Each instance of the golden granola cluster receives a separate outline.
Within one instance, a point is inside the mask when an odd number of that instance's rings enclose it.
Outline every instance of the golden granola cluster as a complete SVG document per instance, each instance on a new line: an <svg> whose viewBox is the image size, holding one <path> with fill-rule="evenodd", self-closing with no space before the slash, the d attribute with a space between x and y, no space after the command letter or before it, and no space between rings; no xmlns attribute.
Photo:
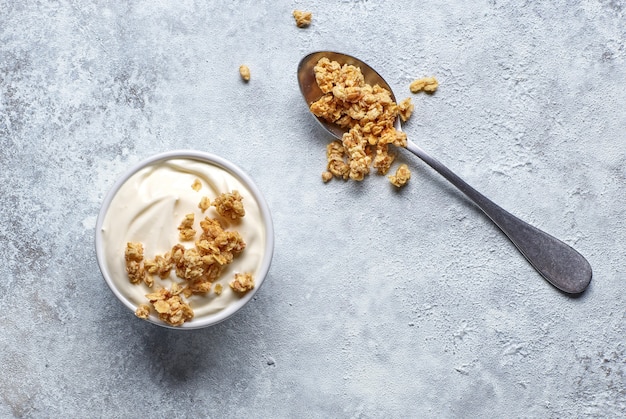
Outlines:
<svg viewBox="0 0 626 419"><path fill-rule="evenodd" d="M183 292L183 288L174 282L170 290L162 288L155 292L146 295L146 296L158 314L159 319L173 326L180 326L185 322L190 320L194 317L194 313L190 306L182 298L180 294ZM136 313L137 317L148 319L151 307L146 304L142 304L138 309Z"/></svg>
<svg viewBox="0 0 626 419"><path fill-rule="evenodd" d="M135 242L127 242L125 252L126 269L130 283L136 284L143 283L152 289L155 275L165 280L173 270L182 283L173 281L170 290L163 288L146 295L151 305L141 304L136 311L137 316L144 319L148 318L153 308L158 315L159 319L173 326L178 326L194 318L193 309L182 299L198 294L203 295L211 291L214 282L218 280L225 267L244 251L246 244L238 231L225 230L219 219L206 217L198 223L202 233L196 238L197 232L194 226L195 218L194 213L186 214L178 228L180 241L195 241L193 247L186 247L180 243L174 245L169 251L162 255L157 255L152 259L145 259L143 243ZM212 204L220 215L231 220L245 216L241 195L236 191L219 195ZM250 273L238 273L230 284L231 288L238 293L244 293L254 287L254 279ZM203 197L199 205L203 212L208 208L208 197ZM216 284L213 291L217 295L222 295L223 288L221 284Z"/></svg>
<svg viewBox="0 0 626 419"><path fill-rule="evenodd" d="M239 273L235 275L235 279L230 282L229 285L233 290L240 293L244 293L254 288L254 281L252 275L249 273Z"/></svg>
<svg viewBox="0 0 626 419"><path fill-rule="evenodd" d="M249 67L245 65L241 65L239 68L239 72L242 79L246 82L248 82L250 79L251 75Z"/></svg>
<svg viewBox="0 0 626 419"><path fill-rule="evenodd" d="M373 86L366 83L359 67L346 64L342 65L325 57L314 66L316 81L324 96L310 105L311 112L315 115L349 130L343 136L341 141L335 141L327 146L327 170L322 176L323 181L328 181L334 177L361 181L370 171L370 167L375 168L382 176L388 172L395 158L389 146L406 147L406 134L395 129L394 122L399 115L405 121L411 116L413 106L409 97L398 104L394 102L390 91L378 85Z"/></svg>
<svg viewBox="0 0 626 419"><path fill-rule="evenodd" d="M295 10L292 13L295 20L297 27L302 28L306 27L310 25L312 20L312 12L307 11Z"/></svg>
<svg viewBox="0 0 626 419"><path fill-rule="evenodd" d="M149 274L158 275L163 278L169 276L170 269L174 269L177 277L186 281L184 293L187 297L193 294L202 294L210 291L213 282L217 280L225 266L229 264L245 249L246 245L240 234L236 231L230 231L224 230L219 220L207 217L199 223L203 232L196 241L194 247L187 248L180 243L173 246L171 250L164 255L145 262L146 270Z"/></svg>
<svg viewBox="0 0 626 419"><path fill-rule="evenodd" d="M236 220L245 216L245 210L242 201L242 197L236 189L232 193L224 193L220 195L213 201L212 206L214 206L219 215L231 220Z"/></svg>
<svg viewBox="0 0 626 419"><path fill-rule="evenodd" d="M411 176L411 172L406 164L401 164L396 171L395 175L392 175L388 177L390 181L394 186L398 187L402 187L407 183Z"/></svg>
<svg viewBox="0 0 626 419"><path fill-rule="evenodd" d="M198 205L199 208L201 209L202 213L206 212L206 210L210 208L211 204L209 197L203 196L200 201Z"/></svg>
<svg viewBox="0 0 626 419"><path fill-rule="evenodd" d="M417 79L412 82L409 87L412 93L417 93L421 91L425 91L426 92L431 93L435 92L438 87L438 80L434 77L426 77Z"/></svg>
<svg viewBox="0 0 626 419"><path fill-rule="evenodd" d="M190 241L195 237L196 233L195 229L193 229L193 225L195 217L193 213L189 213L191 214L187 214L180 224L178 228L179 232L179 237L181 241Z"/></svg>
<svg viewBox="0 0 626 419"><path fill-rule="evenodd" d="M132 242L128 242L125 251L126 272L127 272L130 283L137 284L143 281L147 284L149 280L146 278L146 274L143 263L144 253L143 245L140 243Z"/></svg>

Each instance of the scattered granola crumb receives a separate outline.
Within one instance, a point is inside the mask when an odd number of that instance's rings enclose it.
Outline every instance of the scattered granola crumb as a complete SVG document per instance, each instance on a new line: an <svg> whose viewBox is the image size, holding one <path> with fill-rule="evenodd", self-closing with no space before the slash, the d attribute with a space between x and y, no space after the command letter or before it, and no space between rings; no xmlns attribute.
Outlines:
<svg viewBox="0 0 626 419"><path fill-rule="evenodd" d="M309 26L311 24L312 16L312 12L307 11L295 10L293 12L293 16L295 19L297 27L302 28Z"/></svg>
<svg viewBox="0 0 626 419"><path fill-rule="evenodd" d="M198 205L199 208L201 209L202 213L206 212L207 209L210 208L211 204L210 200L207 196L203 196L200 201Z"/></svg>
<svg viewBox="0 0 626 419"><path fill-rule="evenodd" d="M243 198L236 189L229 193L222 193L213 201L212 205L221 216L233 220L239 219L245 216L245 210L242 202Z"/></svg>
<svg viewBox="0 0 626 419"><path fill-rule="evenodd" d="M433 93L438 87L438 82L435 77L425 77L413 81L410 85L410 91L413 93L417 93L420 91L424 91L429 93Z"/></svg>
<svg viewBox="0 0 626 419"><path fill-rule="evenodd" d="M214 293L219 296L220 295L221 295L223 291L223 286L219 283L215 285L214 289Z"/></svg>
<svg viewBox="0 0 626 419"><path fill-rule="evenodd" d="M241 65L239 68L239 72L242 79L246 82L248 82L250 79L250 71L249 67L245 65Z"/></svg>
<svg viewBox="0 0 626 419"><path fill-rule="evenodd" d="M135 315L140 318L143 319L148 319L151 310L149 305L145 304L141 304L136 310Z"/></svg>
<svg viewBox="0 0 626 419"><path fill-rule="evenodd" d="M330 171L326 171L322 173L322 181L325 183L329 181L333 178L333 174Z"/></svg>
<svg viewBox="0 0 626 419"><path fill-rule="evenodd" d="M237 273L234 280L229 283L230 288L239 293L244 293L254 288L254 280L251 273Z"/></svg>
<svg viewBox="0 0 626 419"><path fill-rule="evenodd" d="M399 112L400 118L401 116L402 121L407 121L410 117L411 116L414 109L414 106L410 97L408 97L402 101L398 104Z"/></svg>
<svg viewBox="0 0 626 419"><path fill-rule="evenodd" d="M401 187L405 185L409 180L411 176L410 170L406 164L401 164L398 168L395 174L388 177L391 183L397 187Z"/></svg>
<svg viewBox="0 0 626 419"><path fill-rule="evenodd" d="M327 146L327 169L334 177L361 181L370 171L370 166L374 167L379 174L386 174L395 158L388 146L406 147L406 134L395 129L394 123L401 111L407 119L412 111L410 101L405 100L401 107L394 102L390 91L377 85L373 86L366 84L360 68L348 64L342 65L323 56L314 67L316 81L324 96L310 105L311 112L315 115L350 130L343 135L342 141L334 141ZM329 175L323 175L324 180Z"/></svg>
<svg viewBox="0 0 626 419"><path fill-rule="evenodd" d="M192 184L192 189L196 191L196 192L200 190L202 188L202 184L200 180L197 177Z"/></svg>
<svg viewBox="0 0 626 419"><path fill-rule="evenodd" d="M178 228L179 232L179 237L181 241L189 241L195 238L196 232L193 228L194 218L194 213L190 213L184 216L186 217L182 221Z"/></svg>

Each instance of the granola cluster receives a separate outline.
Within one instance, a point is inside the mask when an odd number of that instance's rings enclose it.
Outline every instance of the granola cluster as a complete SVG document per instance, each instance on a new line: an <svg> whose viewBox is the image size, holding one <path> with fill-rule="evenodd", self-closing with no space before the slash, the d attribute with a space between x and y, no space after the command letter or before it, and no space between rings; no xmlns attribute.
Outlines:
<svg viewBox="0 0 626 419"><path fill-rule="evenodd" d="M225 230L219 219L207 216L199 222L200 233L194 228L195 218L194 213L186 214L178 227L180 242L195 240L193 247L187 247L180 243L176 244L164 254L156 254L153 259L144 258L144 244L137 242L128 242L124 254L129 281L134 284L143 283L151 289L154 284L154 276L164 279L169 278L172 270L180 281L172 281L171 289L162 288L145 295L151 304L140 304L135 313L139 317L147 320L153 308L161 320L173 326L179 326L195 317L193 311L185 299L195 295L205 295L210 292L213 285L220 277L225 267L244 251L246 244L238 231ZM245 216L241 195L236 191L220 194L212 204L206 196L201 199L199 206L203 213L211 206L215 206L217 213L231 221ZM237 273L229 285L236 293L244 293L254 287L254 277L249 273ZM222 284L216 283L213 291L217 296L221 295L223 291ZM194 181L193 189L197 191L196 184Z"/></svg>
<svg viewBox="0 0 626 419"><path fill-rule="evenodd" d="M232 193L223 193L216 198L212 204L220 215L231 220L236 220L245 216L245 210L242 201L242 197L236 189Z"/></svg>
<svg viewBox="0 0 626 419"><path fill-rule="evenodd" d="M203 213L210 208L211 204L209 197L203 196L200 201L198 205L202 212Z"/></svg>
<svg viewBox="0 0 626 419"><path fill-rule="evenodd" d="M405 121L411 116L413 106L409 97L398 104L394 102L390 91L378 85L373 86L366 83L360 68L347 64L341 65L324 57L314 67L316 82L324 95L310 105L311 112L315 115L349 130L343 136L341 141L335 141L327 146L327 170L322 176L323 181L328 181L334 177L361 181L370 171L370 167L376 168L377 173L383 175L388 172L395 158L390 146L406 147L406 134L395 129L394 122L399 115Z"/></svg>
<svg viewBox="0 0 626 419"><path fill-rule="evenodd" d="M412 82L409 87L412 93L417 93L421 91L431 93L435 92L438 87L438 80L434 77L426 77L417 79Z"/></svg>
<svg viewBox="0 0 626 419"><path fill-rule="evenodd" d="M307 11L295 10L292 13L296 23L296 26L300 28L304 28L310 25L312 20L312 12Z"/></svg>
<svg viewBox="0 0 626 419"><path fill-rule="evenodd" d="M239 273L235 275L235 279L230 282L229 285L233 290L240 293L244 293L254 288L254 281L252 275L249 273Z"/></svg>
<svg viewBox="0 0 626 419"><path fill-rule="evenodd" d="M180 326L185 322L190 320L194 317L194 313L190 306L182 299L181 295L183 288L174 282L170 290L162 288L155 292L146 295L146 296L158 314L159 319L173 326ZM141 318L148 318L150 307L146 305L142 305L138 310L137 316Z"/></svg>
<svg viewBox="0 0 626 419"><path fill-rule="evenodd" d="M180 224L178 228L179 232L179 239L182 241L190 241L195 237L196 233L195 229L193 227L195 217L193 213L189 213L191 214L187 214Z"/></svg>
<svg viewBox="0 0 626 419"><path fill-rule="evenodd" d="M411 176L411 172L406 164L401 164L396 171L395 175L392 175L388 177L390 181L393 185L397 187L401 187L405 185L409 180Z"/></svg>

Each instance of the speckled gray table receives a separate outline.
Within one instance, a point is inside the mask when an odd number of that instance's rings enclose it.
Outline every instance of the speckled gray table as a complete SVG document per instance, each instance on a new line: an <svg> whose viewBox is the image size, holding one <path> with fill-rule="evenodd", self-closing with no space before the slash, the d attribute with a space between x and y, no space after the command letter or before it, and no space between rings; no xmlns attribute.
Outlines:
<svg viewBox="0 0 626 419"><path fill-rule="evenodd" d="M271 1L228 2L156 1L110 2L62 0L36 3L0 1L0 333L0 417L582 417L618 417L626 412L626 326L624 290L626 193L626 3L621 0L526 2L491 0L479 2ZM96 216L105 193L128 165L158 152L182 148L198 149L225 156L246 170L266 195L274 217L277 244L270 275L254 301L234 317L214 327L194 332L165 330L136 319L109 291L98 270L93 243ZM380 70L400 97L409 96L408 85L415 77L435 75L441 83L436 95L412 95L417 110L404 130L413 139L494 200L517 215L571 244L588 258L595 272L590 288L579 298L568 297L547 284L483 215L446 182L406 152L399 157L414 171L410 183L398 193L383 177L371 176L363 183L321 182L327 137L309 115L297 88L295 70L300 57L319 48L355 54ZM297 8L314 12L313 25L298 30L290 13ZM253 77L247 85L239 79L238 66L248 64Z"/></svg>

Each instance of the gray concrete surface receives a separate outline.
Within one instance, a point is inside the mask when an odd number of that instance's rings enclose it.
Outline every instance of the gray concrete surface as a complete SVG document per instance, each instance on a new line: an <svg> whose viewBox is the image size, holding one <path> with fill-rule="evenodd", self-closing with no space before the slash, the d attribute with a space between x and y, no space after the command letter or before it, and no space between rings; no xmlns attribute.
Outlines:
<svg viewBox="0 0 626 419"><path fill-rule="evenodd" d="M242 1L238 2L168 1L99 2L66 0L33 2L0 1L0 343L0 417L444 417L620 417L626 412L626 326L624 290L626 193L626 3L621 0L559 0L551 2L481 1ZM252 303L236 316L214 327L196 332L167 331L136 319L110 292L99 273L94 250L94 225L103 196L128 165L158 152L182 148L199 149L227 157L247 171L266 195L276 224L276 249L270 276ZM320 48L348 52L369 62L387 78L399 97L409 96L408 85L415 77L435 75L441 83L436 95L414 95L416 114L404 127L409 136L490 197L515 214L571 244L588 258L595 272L590 288L578 299L561 294L542 279L488 220L449 185L410 154L400 154L415 174L405 189L396 192L384 178L372 176L362 183L320 182L328 138L312 119L300 97L294 71L301 56ZM314 12L313 25L297 29L290 13L298 8ZM251 68L252 81L242 84L237 69L243 62Z"/></svg>

